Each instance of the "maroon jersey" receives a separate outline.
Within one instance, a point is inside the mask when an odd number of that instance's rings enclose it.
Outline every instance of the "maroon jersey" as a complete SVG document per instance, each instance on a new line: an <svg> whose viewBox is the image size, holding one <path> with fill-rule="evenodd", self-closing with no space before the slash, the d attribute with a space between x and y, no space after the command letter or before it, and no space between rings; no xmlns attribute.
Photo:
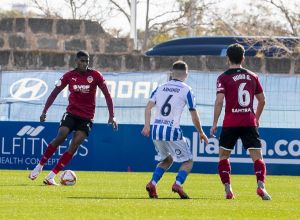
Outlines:
<svg viewBox="0 0 300 220"><path fill-rule="evenodd" d="M230 69L225 72L218 77L217 82L217 93L224 93L225 97L225 115L223 123L223 127L228 127L251 126L257 126L255 114L253 108L253 102L255 94L258 94L264 92L256 74L248 70L241 68L237 68L235 69Z"/></svg>
<svg viewBox="0 0 300 220"><path fill-rule="evenodd" d="M44 108L44 112L47 112L48 109L53 102L58 93L64 89L68 84L69 93L69 104L66 110L71 114L79 117L85 119L93 119L95 110L96 91L98 86L104 94L109 111L111 117L114 116L112 99L108 90L104 79L101 73L97 71L90 69L83 73L81 73L75 69L64 74L56 84L56 88L54 89L52 93L49 97Z"/></svg>

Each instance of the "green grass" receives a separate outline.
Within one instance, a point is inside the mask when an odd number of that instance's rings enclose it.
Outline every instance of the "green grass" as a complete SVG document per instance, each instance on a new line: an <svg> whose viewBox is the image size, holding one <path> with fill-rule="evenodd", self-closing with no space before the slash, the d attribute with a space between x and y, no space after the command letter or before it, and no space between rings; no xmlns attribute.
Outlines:
<svg viewBox="0 0 300 220"><path fill-rule="evenodd" d="M267 189L274 199L270 201L262 201L255 193L256 189L255 176L232 175L233 188L236 195L236 200L225 200L222 186L217 175L190 174L184 187L191 200L178 200L178 195L171 192L171 187L174 181L176 173L166 173L158 186L159 199L155 200L148 199L148 195L145 190L145 186L151 176L151 173L128 173L106 172L76 172L79 179L75 186L42 186L43 177L47 174L45 170L37 180L31 181L27 177L29 171L0 170L0 219L14 219L18 220L41 219L45 220L78 219L82 220L103 219L139 219L143 220L150 219L231 219L300 219L300 177L280 176L267 176Z"/></svg>

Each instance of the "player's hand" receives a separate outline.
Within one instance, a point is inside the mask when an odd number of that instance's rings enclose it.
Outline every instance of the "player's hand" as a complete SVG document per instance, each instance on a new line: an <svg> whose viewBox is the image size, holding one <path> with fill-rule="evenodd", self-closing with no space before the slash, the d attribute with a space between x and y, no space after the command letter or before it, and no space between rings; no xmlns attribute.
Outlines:
<svg viewBox="0 0 300 220"><path fill-rule="evenodd" d="M46 113L43 112L40 117L40 122L44 122L46 119Z"/></svg>
<svg viewBox="0 0 300 220"><path fill-rule="evenodd" d="M113 130L117 131L118 129L118 125L115 118L113 117L109 117L108 124L112 124Z"/></svg>
<svg viewBox="0 0 300 220"><path fill-rule="evenodd" d="M141 134L147 137L149 137L150 133L150 126L144 126L141 132Z"/></svg>
<svg viewBox="0 0 300 220"><path fill-rule="evenodd" d="M208 139L205 133L203 132L204 133L200 133L200 141L205 141L206 144L208 144Z"/></svg>
<svg viewBox="0 0 300 220"><path fill-rule="evenodd" d="M217 126L212 126L210 130L210 134L212 137L216 137L215 134L217 130Z"/></svg>
<svg viewBox="0 0 300 220"><path fill-rule="evenodd" d="M259 128L260 122L257 118L256 122L257 124L257 128Z"/></svg>

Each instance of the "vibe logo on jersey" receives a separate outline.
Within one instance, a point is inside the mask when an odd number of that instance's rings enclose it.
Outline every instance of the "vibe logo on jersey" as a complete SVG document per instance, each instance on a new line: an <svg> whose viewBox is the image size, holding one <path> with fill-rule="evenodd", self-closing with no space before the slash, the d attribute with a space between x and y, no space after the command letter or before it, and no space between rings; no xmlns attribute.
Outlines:
<svg viewBox="0 0 300 220"><path fill-rule="evenodd" d="M73 88L75 92L89 93L90 91L90 85L73 85Z"/></svg>

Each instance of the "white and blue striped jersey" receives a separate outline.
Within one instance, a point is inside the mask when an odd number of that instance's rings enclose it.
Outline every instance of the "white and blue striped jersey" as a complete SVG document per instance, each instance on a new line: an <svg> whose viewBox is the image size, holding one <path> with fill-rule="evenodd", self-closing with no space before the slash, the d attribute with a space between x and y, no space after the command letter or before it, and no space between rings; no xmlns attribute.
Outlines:
<svg viewBox="0 0 300 220"><path fill-rule="evenodd" d="M183 135L182 131L180 127L180 120L183 110L186 104L190 110L196 110L196 105L195 98L192 92L190 87L185 83L181 81L177 80L171 80L157 87L151 94L150 101L154 102L156 107L156 111L154 121L152 127L152 140L174 141L183 139Z"/></svg>

